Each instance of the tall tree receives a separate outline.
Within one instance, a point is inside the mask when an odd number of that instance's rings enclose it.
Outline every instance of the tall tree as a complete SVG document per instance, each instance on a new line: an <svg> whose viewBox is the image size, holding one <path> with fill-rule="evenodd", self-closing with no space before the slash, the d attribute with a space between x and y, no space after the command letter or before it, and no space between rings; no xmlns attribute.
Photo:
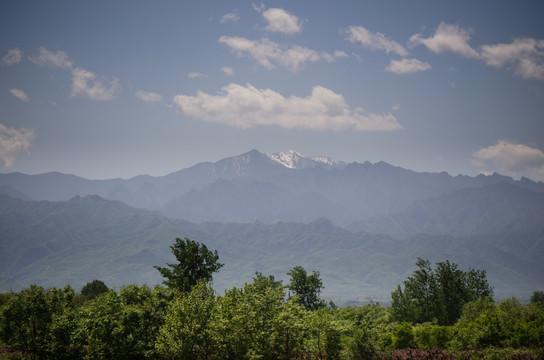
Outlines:
<svg viewBox="0 0 544 360"><path fill-rule="evenodd" d="M297 295L299 304L310 310L315 310L324 307L325 303L319 296L323 287L319 272L315 271L310 275L308 275L305 269L301 266L296 266L286 274L291 276L288 288Z"/></svg>
<svg viewBox="0 0 544 360"><path fill-rule="evenodd" d="M81 288L81 293L86 299L90 300L94 299L100 295L100 294L105 293L109 291L109 289L103 281L99 280L94 280L90 282L89 282Z"/></svg>
<svg viewBox="0 0 544 360"><path fill-rule="evenodd" d="M191 288L200 281L208 282L212 280L212 274L220 269L224 264L218 262L219 257L216 250L212 252L206 246L188 238L182 239L176 238L175 243L170 247L178 263L174 264L166 263L171 268L154 266L166 280L162 282L170 288L185 292L189 292Z"/></svg>
<svg viewBox="0 0 544 360"><path fill-rule="evenodd" d="M456 264L448 261L437 263L435 269L431 268L429 261L418 258L416 265L418 269L404 282L404 292L399 285L396 290L392 292L392 300L391 310L394 317L400 321L406 321L419 323L436 321L441 325L452 325L460 316L464 304L485 297L492 296L493 292L487 281L485 271L472 269L467 272L460 270Z"/></svg>

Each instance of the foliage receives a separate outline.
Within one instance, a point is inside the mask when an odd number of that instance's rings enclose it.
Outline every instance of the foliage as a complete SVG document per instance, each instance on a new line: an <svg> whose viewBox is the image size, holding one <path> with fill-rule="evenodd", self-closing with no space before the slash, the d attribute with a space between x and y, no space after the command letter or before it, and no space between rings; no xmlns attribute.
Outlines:
<svg viewBox="0 0 544 360"><path fill-rule="evenodd" d="M164 358L171 359L177 358L190 359L208 359L213 352L213 341L210 329L211 316L214 309L216 300L212 288L202 282L192 287L191 292L178 294L170 304L167 311L164 324L161 327L155 346L159 355Z"/></svg>
<svg viewBox="0 0 544 360"><path fill-rule="evenodd" d="M399 285L392 295L392 313L397 320L417 323L430 322L436 322L441 325L453 325L460 316L464 304L492 294L492 288L488 285L485 271L471 269L467 272L458 269L457 265L448 261L437 263L435 270L431 268L429 261L418 258L416 265L418 269L404 282L404 292Z"/></svg>
<svg viewBox="0 0 544 360"><path fill-rule="evenodd" d="M202 280L206 282L211 281L213 273L217 271L224 265L218 262L218 257L217 251L211 252L206 246L188 238L182 239L176 238L175 243L170 247L178 263L176 264L167 264L170 268L154 266L166 280L162 282L170 288L185 292L189 292L192 287Z"/></svg>
<svg viewBox="0 0 544 360"><path fill-rule="evenodd" d="M452 355L441 349L436 349L425 350L414 348L416 349L406 349L396 350L392 352L390 359L393 360L453 360L454 358Z"/></svg>
<svg viewBox="0 0 544 360"><path fill-rule="evenodd" d="M297 296L289 298L281 281L257 272L252 282L228 290L222 295L217 294L204 278L186 292L176 291L160 286L154 287L130 285L117 290L113 289L90 300L76 293L71 287L47 289L34 285L17 293L8 293L0 295L0 359L185 359L278 360L301 359L335 359L344 360L367 359L381 360L406 359L479 359L483 360L504 359L527 360L544 358L544 305L538 301L523 305L515 297L496 304L491 297L479 297L463 304L459 319L452 325L441 325L437 322L412 323L398 320L393 309L374 304L357 307L331 307L307 308L300 303ZM426 304L433 309L440 308L434 301L442 299L431 297ZM429 277L433 277L436 271L422 264ZM407 303L409 309L423 313L415 304Z"/></svg>
<svg viewBox="0 0 544 360"><path fill-rule="evenodd" d="M288 288L296 294L298 303L308 309L313 310L321 308L325 306L324 300L320 299L319 295L323 287L319 272L315 271L310 275L308 275L305 269L301 266L296 266L286 274L291 276Z"/></svg>
<svg viewBox="0 0 544 360"><path fill-rule="evenodd" d="M163 291L153 291L146 286L139 287L132 285L124 288L119 292L111 290L82 307L77 314L78 327L74 334L74 338L78 344L85 344L85 359L141 359L153 354L155 341L164 316L164 304L160 298L165 296Z"/></svg>
<svg viewBox="0 0 544 360"><path fill-rule="evenodd" d="M374 359L378 354L375 343L372 340L371 335L367 328L360 328L355 330L352 336L346 341L345 356L346 360Z"/></svg>
<svg viewBox="0 0 544 360"><path fill-rule="evenodd" d="M308 330L308 335L305 342L306 351L313 355L316 359L336 359L339 355L341 346L340 339L340 330L338 325L333 318L331 309L323 308L310 312L306 318L305 318Z"/></svg>
<svg viewBox="0 0 544 360"><path fill-rule="evenodd" d="M530 299L530 302L533 303L540 303L544 304L544 291L534 291Z"/></svg>
<svg viewBox="0 0 544 360"><path fill-rule="evenodd" d="M109 289L103 281L99 280L94 280L90 282L89 282L81 289L81 293L86 299L91 300L99 296L100 294L105 293L109 291Z"/></svg>
<svg viewBox="0 0 544 360"><path fill-rule="evenodd" d="M35 285L31 285L30 287L18 293L13 293L3 305L0 320L0 333L3 341L15 349L20 350L29 355L32 359L38 358L43 354L45 345L47 344L47 336L52 318L52 308L48 302L48 297L45 291L42 287Z"/></svg>

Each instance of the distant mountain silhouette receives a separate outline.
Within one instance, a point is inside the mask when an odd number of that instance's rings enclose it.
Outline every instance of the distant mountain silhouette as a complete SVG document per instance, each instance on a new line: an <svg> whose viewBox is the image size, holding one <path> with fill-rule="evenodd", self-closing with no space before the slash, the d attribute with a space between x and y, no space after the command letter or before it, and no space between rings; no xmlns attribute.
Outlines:
<svg viewBox="0 0 544 360"><path fill-rule="evenodd" d="M27 175L18 173L0 174L0 186L7 186L22 196L36 200L65 201L76 195L82 196L94 194L110 200L119 200L134 207L160 211L169 216L197 222L218 221L250 222L256 220L266 223L273 223L277 221L310 221L324 216L339 225L345 226L378 214L397 212L408 209L416 203L433 198L447 195L454 191L469 188L478 188L503 182L544 194L544 185L525 178L518 181L496 174L489 176L451 176L446 173L423 173L411 171L382 162L372 164L368 162L347 164L334 161L326 157L306 157L294 151L272 154L253 150L242 155L226 158L216 162L201 163L165 176L157 177L142 175L130 179L88 180L77 176L58 173Z"/></svg>

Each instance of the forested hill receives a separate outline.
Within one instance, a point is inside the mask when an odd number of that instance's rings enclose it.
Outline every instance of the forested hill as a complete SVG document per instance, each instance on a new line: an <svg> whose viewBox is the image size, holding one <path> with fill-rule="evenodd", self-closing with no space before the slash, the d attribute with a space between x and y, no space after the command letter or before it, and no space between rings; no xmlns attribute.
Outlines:
<svg viewBox="0 0 544 360"><path fill-rule="evenodd" d="M167 218L158 212L136 209L117 201L106 200L97 196L74 197L68 201L55 202L43 201L26 201L2 195L0 204L0 291L19 290L32 283L61 287L68 283L77 288L94 279L101 279L111 286L120 286L133 283L154 285L161 282L160 274L152 267L172 260L169 246L176 237L189 237L219 251L220 261L225 265L214 279L214 288L221 290L250 281L256 271L286 279L286 272L298 265L321 272L325 287L323 297L341 302L363 301L370 296L379 301L386 302L392 290L413 271L416 258L423 257L433 262L448 259L466 268L471 267L487 270L489 281L499 299L509 296L528 296L535 290L544 288L544 266L540 261L544 256L543 234L526 235L515 233L467 235L463 237L448 235L416 235L402 241L387 235L348 231L323 218L307 223L224 223L212 222L199 224Z"/></svg>
<svg viewBox="0 0 544 360"><path fill-rule="evenodd" d="M376 215L365 219L353 222L348 228L354 231L362 230L370 232L387 234L399 238L405 238L419 233L438 234L448 234L458 236L481 234L524 234L528 236L537 235L544 236L544 193L535 192L512 183L500 182L488 186L473 188L466 188L439 196L416 202L402 211Z"/></svg>

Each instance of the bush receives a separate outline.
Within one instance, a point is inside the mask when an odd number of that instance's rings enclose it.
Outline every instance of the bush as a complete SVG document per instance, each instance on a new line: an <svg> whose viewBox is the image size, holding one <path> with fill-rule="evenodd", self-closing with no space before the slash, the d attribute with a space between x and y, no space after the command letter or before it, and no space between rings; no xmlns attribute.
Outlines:
<svg viewBox="0 0 544 360"><path fill-rule="evenodd" d="M367 329L358 329L349 340L346 345L345 354L347 360L375 359L377 352L375 346L372 341L371 337Z"/></svg>
<svg viewBox="0 0 544 360"><path fill-rule="evenodd" d="M408 348L414 346L415 342L414 341L414 337L411 324L406 322L400 322L396 328L393 332L392 336L393 344L393 348L398 349Z"/></svg>
<svg viewBox="0 0 544 360"><path fill-rule="evenodd" d="M446 348L448 343L451 339L451 334L450 327L444 326L435 325L428 323L424 323L414 327L414 337L415 343L418 347L422 349L427 350L434 348Z"/></svg>

